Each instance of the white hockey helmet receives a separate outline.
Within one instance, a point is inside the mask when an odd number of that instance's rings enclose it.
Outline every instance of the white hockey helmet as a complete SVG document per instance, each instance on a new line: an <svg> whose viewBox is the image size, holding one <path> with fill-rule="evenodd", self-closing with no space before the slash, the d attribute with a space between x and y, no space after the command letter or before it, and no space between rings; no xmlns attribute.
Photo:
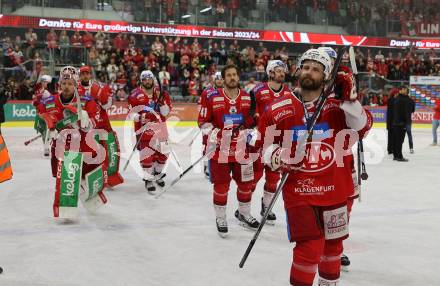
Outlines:
<svg viewBox="0 0 440 286"><path fill-rule="evenodd" d="M222 76L221 72L220 71L216 71L218 72L215 72L214 76L214 80L219 80L223 79Z"/></svg>
<svg viewBox="0 0 440 286"><path fill-rule="evenodd" d="M267 65L266 70L266 72L269 77L270 73L270 72L275 70L275 68L280 67L285 70L283 71L286 72L287 72L287 67L285 63L283 61L279 60L270 60Z"/></svg>
<svg viewBox="0 0 440 286"><path fill-rule="evenodd" d="M52 81L52 77L49 75L43 75L39 78L39 82L43 82L50 83Z"/></svg>
<svg viewBox="0 0 440 286"><path fill-rule="evenodd" d="M151 80L155 81L155 77L153 73L149 70L146 70L142 71L142 72L140 76L140 80L143 81L145 79L153 79Z"/></svg>
<svg viewBox="0 0 440 286"><path fill-rule="evenodd" d="M59 81L71 79L78 81L79 79L79 75L78 71L75 67L71 66L65 66L60 70L60 74Z"/></svg>
<svg viewBox="0 0 440 286"><path fill-rule="evenodd" d="M337 58L337 53L333 48L329 47L319 47L318 50L326 52L329 57L335 59Z"/></svg>
<svg viewBox="0 0 440 286"><path fill-rule="evenodd" d="M330 58L326 52L318 50L319 49L309 49L303 54L299 60L299 66L301 69L304 62L309 60L317 62L323 65L324 69L324 80L328 80L330 76L332 63Z"/></svg>

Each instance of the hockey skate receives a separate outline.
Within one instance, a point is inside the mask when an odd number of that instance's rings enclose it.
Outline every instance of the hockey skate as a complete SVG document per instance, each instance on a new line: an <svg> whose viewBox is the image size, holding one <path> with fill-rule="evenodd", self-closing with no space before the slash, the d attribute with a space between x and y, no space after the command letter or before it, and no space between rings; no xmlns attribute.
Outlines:
<svg viewBox="0 0 440 286"><path fill-rule="evenodd" d="M267 218L266 223L270 225L274 225L276 220L276 215L272 212L270 212ZM260 213L261 217L265 217L264 216L266 212L267 208L264 204L263 199L262 197L261 204L261 209Z"/></svg>
<svg viewBox="0 0 440 286"><path fill-rule="evenodd" d="M163 173L155 173L155 180L157 185L162 188L165 186L165 181L162 179L167 175Z"/></svg>
<svg viewBox="0 0 440 286"><path fill-rule="evenodd" d="M345 272L348 272L349 271L350 261L348 257L344 254L342 254L341 259L341 270Z"/></svg>
<svg viewBox="0 0 440 286"><path fill-rule="evenodd" d="M235 213L235 217L240 221L240 225L241 225L246 228L253 230L254 230L258 229L259 225L259 222L252 216L250 214L246 216L240 213L239 210L236 210Z"/></svg>
<svg viewBox="0 0 440 286"><path fill-rule="evenodd" d="M226 238L228 233L228 228L227 221L225 218L219 217L217 218L216 219L216 224L218 233L221 238Z"/></svg>
<svg viewBox="0 0 440 286"><path fill-rule="evenodd" d="M151 194L154 194L156 190L156 186L155 188L153 181L147 180L144 179L145 185L146 190Z"/></svg>

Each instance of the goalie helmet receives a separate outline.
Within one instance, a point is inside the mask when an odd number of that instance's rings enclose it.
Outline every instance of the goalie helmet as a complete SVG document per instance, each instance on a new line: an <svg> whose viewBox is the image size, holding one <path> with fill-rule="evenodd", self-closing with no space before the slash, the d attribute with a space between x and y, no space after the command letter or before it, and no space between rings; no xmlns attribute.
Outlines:
<svg viewBox="0 0 440 286"><path fill-rule="evenodd" d="M324 69L324 80L328 80L330 76L332 63L330 58L327 53L321 50L321 51L317 49L309 49L302 55L299 61L299 66L301 69L304 63L304 62L309 60L317 62L323 65Z"/></svg>
<svg viewBox="0 0 440 286"><path fill-rule="evenodd" d="M72 79L75 81L77 81L79 80L79 76L78 71L75 67L71 66L66 66L61 69L60 74L59 81L67 80Z"/></svg>
<svg viewBox="0 0 440 286"><path fill-rule="evenodd" d="M283 68L284 72L287 72L287 67L285 63L283 61L279 60L272 60L270 61L269 61L267 66L266 68L266 72L269 77L271 71L273 71L274 72L277 67Z"/></svg>

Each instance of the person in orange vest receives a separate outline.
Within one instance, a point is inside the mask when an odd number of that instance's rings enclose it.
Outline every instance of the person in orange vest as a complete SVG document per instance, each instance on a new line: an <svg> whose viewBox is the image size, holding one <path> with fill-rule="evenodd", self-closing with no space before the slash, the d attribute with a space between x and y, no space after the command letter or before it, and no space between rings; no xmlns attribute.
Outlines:
<svg viewBox="0 0 440 286"><path fill-rule="evenodd" d="M8 151L6 147L6 144L2 136L1 131L0 132L0 183L1 183L8 180L12 178L12 169L9 157Z"/></svg>

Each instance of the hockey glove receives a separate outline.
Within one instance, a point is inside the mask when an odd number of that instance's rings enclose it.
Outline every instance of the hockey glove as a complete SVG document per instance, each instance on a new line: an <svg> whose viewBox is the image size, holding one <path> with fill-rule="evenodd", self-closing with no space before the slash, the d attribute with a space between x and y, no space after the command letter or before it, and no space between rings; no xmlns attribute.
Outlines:
<svg viewBox="0 0 440 286"><path fill-rule="evenodd" d="M336 92L340 97L343 101L356 101L358 96L356 90L356 85L354 77L352 73L349 69L348 67L342 66L338 69L338 73L335 82L335 90Z"/></svg>

